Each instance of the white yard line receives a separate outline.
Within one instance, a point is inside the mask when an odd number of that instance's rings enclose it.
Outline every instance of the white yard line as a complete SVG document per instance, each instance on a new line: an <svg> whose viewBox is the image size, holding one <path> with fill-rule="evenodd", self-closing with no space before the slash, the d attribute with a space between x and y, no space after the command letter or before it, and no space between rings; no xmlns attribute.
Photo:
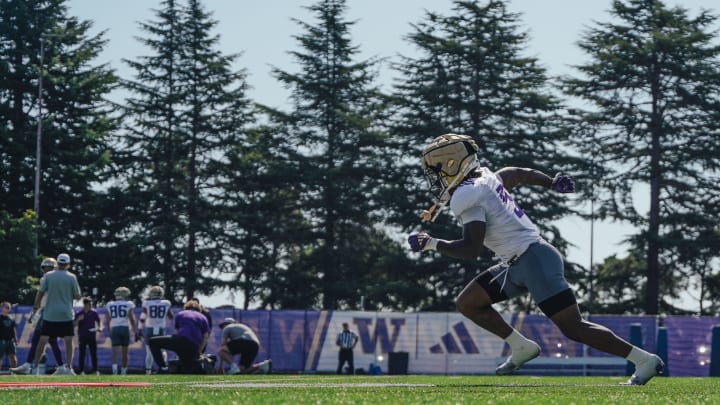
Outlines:
<svg viewBox="0 0 720 405"><path fill-rule="evenodd" d="M266 382L236 382L232 383L220 382L218 383L191 383L190 386L204 388L370 388L393 387L434 387L434 384L376 383L288 383Z"/></svg>

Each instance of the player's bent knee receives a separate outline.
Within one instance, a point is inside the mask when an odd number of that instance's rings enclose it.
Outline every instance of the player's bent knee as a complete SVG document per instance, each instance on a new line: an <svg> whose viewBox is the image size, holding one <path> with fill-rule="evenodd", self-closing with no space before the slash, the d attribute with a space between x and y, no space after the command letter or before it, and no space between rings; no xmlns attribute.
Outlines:
<svg viewBox="0 0 720 405"><path fill-rule="evenodd" d="M538 303L538 305L542 312L549 318L555 321L556 315L569 308L575 311L577 307L577 302L574 294L570 288L568 288Z"/></svg>
<svg viewBox="0 0 720 405"><path fill-rule="evenodd" d="M462 314L467 316L476 314L485 308L489 307L491 303L485 301L469 294L462 294L458 297L457 297L455 302L457 310Z"/></svg>

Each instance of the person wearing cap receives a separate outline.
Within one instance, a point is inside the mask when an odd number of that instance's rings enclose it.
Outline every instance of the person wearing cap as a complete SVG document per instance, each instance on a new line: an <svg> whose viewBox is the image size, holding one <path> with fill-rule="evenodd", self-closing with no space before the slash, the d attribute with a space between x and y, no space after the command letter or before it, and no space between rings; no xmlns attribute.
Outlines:
<svg viewBox="0 0 720 405"><path fill-rule="evenodd" d="M42 313L43 321L40 340L35 355L35 364L38 364L50 337L64 337L67 364L72 366L73 354L74 320L73 301L80 299L80 288L76 276L68 271L70 264L70 256L64 252L57 257L58 268L48 273L41 279L39 289L36 296L33 311L36 312L40 309L43 297L47 296L47 302ZM64 365L58 367L54 375L74 375L73 367Z"/></svg>
<svg viewBox="0 0 720 405"><path fill-rule="evenodd" d="M203 349L207 342L209 334L209 326L206 317L200 313L200 307L197 302L190 300L184 304L184 309L175 315L175 334L171 335L153 337L148 341L153 357L159 368L159 374L165 374L169 373L168 365L163 356L162 349L175 352L178 356L184 373L188 374L199 373L201 369L199 359Z"/></svg>
<svg viewBox="0 0 720 405"><path fill-rule="evenodd" d="M79 351L78 365L77 369L79 373L84 374L85 361L86 357L86 351L89 347L93 373L94 372L99 375L97 364L97 345L96 334L102 331L102 324L96 310L92 308L92 299L86 296L83 300L83 309L79 311L75 314L75 326L77 327Z"/></svg>
<svg viewBox="0 0 720 405"><path fill-rule="evenodd" d="M232 375L239 374L268 373L272 362L269 359L257 364L253 364L259 349L259 339L252 329L248 326L239 322L232 318L226 318L219 326L222 331L221 346L218 351L218 355L221 360L219 367L220 372L224 372L223 361L231 365L227 373ZM240 355L239 366L234 362L233 355Z"/></svg>
<svg viewBox="0 0 720 405"><path fill-rule="evenodd" d="M34 374L36 370L34 363L35 356L39 343L42 327L42 310L45 306L47 301L47 296L44 296L41 303L41 308L28 318L28 323L34 325L34 330L32 334L30 350L27 353L27 357L25 363L17 367L9 369L14 374ZM63 365L62 353L59 348L57 341L57 337L51 337L48 341L52 351L58 367ZM41 263L40 268L43 275L57 268L57 261L53 258L45 258ZM43 347L43 356L45 351L45 347Z"/></svg>

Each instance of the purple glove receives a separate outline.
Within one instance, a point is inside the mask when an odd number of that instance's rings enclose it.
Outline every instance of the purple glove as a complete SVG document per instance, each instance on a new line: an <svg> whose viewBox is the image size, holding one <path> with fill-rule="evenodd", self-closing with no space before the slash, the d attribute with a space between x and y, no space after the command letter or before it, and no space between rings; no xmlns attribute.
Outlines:
<svg viewBox="0 0 720 405"><path fill-rule="evenodd" d="M415 233L408 236L408 242L413 252L420 252L428 248L427 244L432 238L430 235L424 232L418 232L420 233Z"/></svg>
<svg viewBox="0 0 720 405"><path fill-rule="evenodd" d="M572 178L566 175L562 175L561 173L557 173L554 178L552 182L551 189L556 192L561 193L571 193L575 192L575 184Z"/></svg>

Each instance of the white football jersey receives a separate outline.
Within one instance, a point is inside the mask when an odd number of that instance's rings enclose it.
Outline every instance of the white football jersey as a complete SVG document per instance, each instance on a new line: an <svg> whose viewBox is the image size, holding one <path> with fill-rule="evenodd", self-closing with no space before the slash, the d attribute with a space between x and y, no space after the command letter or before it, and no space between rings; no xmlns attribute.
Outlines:
<svg viewBox="0 0 720 405"><path fill-rule="evenodd" d="M111 320L111 326L114 327L122 326L129 327L129 314L135 307L134 303L129 301L121 300L114 301L110 301L106 306L108 314Z"/></svg>
<svg viewBox="0 0 720 405"><path fill-rule="evenodd" d="M155 299L153 300L147 300L143 302L142 306L146 311L146 315L145 328L164 328L166 324L166 318L169 311L170 311L171 305L170 301Z"/></svg>
<svg viewBox="0 0 720 405"><path fill-rule="evenodd" d="M540 241L541 237L537 228L528 217L518 206L512 197L504 187L501 178L487 168L483 166L480 177L467 179L456 189L451 198L450 208L462 226L473 221L481 221L486 223L484 245L506 262L524 252L530 244Z"/></svg>

